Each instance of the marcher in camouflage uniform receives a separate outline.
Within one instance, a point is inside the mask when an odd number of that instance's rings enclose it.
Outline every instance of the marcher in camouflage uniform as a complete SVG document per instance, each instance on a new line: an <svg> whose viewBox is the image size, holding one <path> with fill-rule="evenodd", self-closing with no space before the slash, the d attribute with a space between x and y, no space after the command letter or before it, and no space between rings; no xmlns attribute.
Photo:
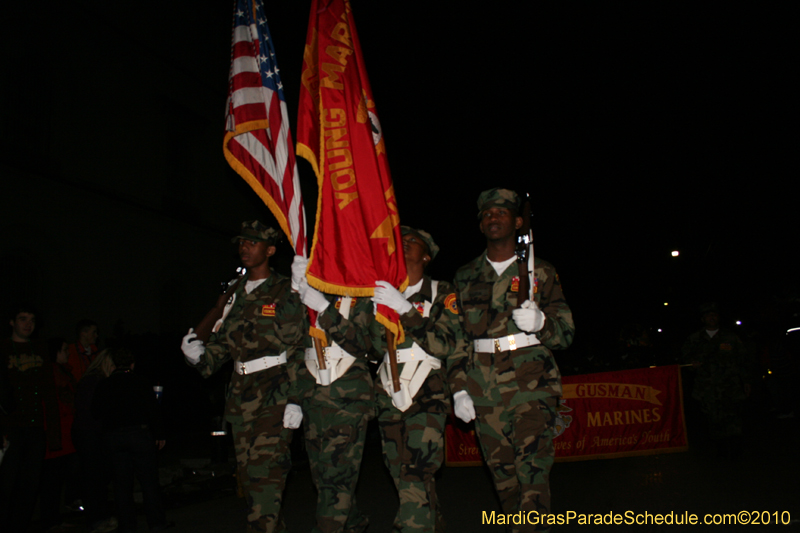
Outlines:
<svg viewBox="0 0 800 533"><path fill-rule="evenodd" d="M404 396L399 405L393 403L391 378L383 367L381 373L386 381L376 380L376 398L379 426L382 434L384 459L398 490L400 502L392 532L424 532L445 531L435 488L434 475L442 465L444 455L443 436L446 418L450 410L450 395L446 385L445 360L464 346L459 324L453 286L445 282L435 282L428 276L423 275L425 268L438 252L439 248L427 232L402 226L403 246L410 286L402 294L386 282L379 282L375 290L374 302L389 306L398 312L405 335L404 343L398 345L398 368L401 378L401 387L420 386L414 397ZM373 343L385 351L385 328L373 320ZM404 376L404 371L413 371L414 375ZM383 365L388 368L388 353Z"/></svg>
<svg viewBox="0 0 800 533"><path fill-rule="evenodd" d="M691 363L695 373L693 396L701 403L702 409L708 420L710 437L716 441L720 455L738 455L741 451L739 438L742 434L742 413L745 400L749 394L750 388L746 362L746 350L742 342L736 334L719 326L719 312L716 304L705 304L701 309L703 328L691 335L683 346L682 353L684 362Z"/></svg>
<svg viewBox="0 0 800 533"><path fill-rule="evenodd" d="M449 374L456 415L466 422L477 416L476 429L484 456L492 472L504 513L529 512L550 513L549 473L554 459L553 432L556 408L562 393L561 376L551 350L567 348L573 340L574 326L571 312L564 298L556 271L551 264L536 258L534 265L534 303L527 301L519 308L519 275L514 256L515 232L522 225L517 194L505 189L492 189L481 194L478 200L480 230L487 238L487 251L457 271L455 280L459 317L468 341L466 354L450 358ZM513 531L534 531L536 526L524 524Z"/></svg>
<svg viewBox="0 0 800 533"><path fill-rule="evenodd" d="M363 454L368 421L374 416L373 382L367 363L368 357L373 358L368 326L373 316L373 305L369 298L350 298L325 295L308 285L305 275L307 260L297 255L292 267L294 284L298 287L301 299L309 307L318 311L318 325L326 334L328 344L335 342L338 348L332 346L326 350L327 367L336 366L341 359L333 359L335 352L347 358L355 358L345 372L328 385L320 384L309 369L309 365L316 370L316 355L309 336L306 342L306 367L299 373L305 424L305 440L313 481L317 490L316 524L311 533L360 533L368 527L368 517L359 511L355 495Z"/></svg>
<svg viewBox="0 0 800 533"><path fill-rule="evenodd" d="M256 221L242 224L241 234L234 238L243 264L248 270L246 283L239 284L230 307L205 347L192 331L184 338L182 348L188 360L205 377L210 376L229 360L233 359L234 367L226 405L226 420L232 424L237 458L238 475L250 508L247 519L249 532L279 532L285 530L280 510L284 485L291 466L289 447L293 429L299 427L302 417L296 374L302 358L302 344L308 329L306 312L297 295L291 291L289 279L269 269L269 257L274 254L277 232Z"/></svg>

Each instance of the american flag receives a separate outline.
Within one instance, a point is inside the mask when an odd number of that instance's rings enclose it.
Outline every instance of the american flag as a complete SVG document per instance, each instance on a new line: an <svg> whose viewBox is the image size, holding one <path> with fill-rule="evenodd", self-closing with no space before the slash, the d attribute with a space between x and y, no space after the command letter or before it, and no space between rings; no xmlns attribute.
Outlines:
<svg viewBox="0 0 800 533"><path fill-rule="evenodd" d="M232 168L243 177L268 206L291 241L296 253L306 257L306 223L287 111L274 50L261 0L237 0L234 6L231 68L229 78L229 93L226 108L226 132L224 142L224 154Z"/></svg>

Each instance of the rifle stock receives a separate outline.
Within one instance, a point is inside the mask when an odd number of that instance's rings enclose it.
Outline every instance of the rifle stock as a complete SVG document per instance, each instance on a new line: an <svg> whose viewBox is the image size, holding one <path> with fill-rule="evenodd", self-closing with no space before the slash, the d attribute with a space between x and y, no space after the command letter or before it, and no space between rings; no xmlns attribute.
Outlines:
<svg viewBox="0 0 800 533"><path fill-rule="evenodd" d="M215 305L198 324L195 328L196 337L205 344L208 340L217 321L223 316L225 305L236 290L244 276L239 276L229 287L227 291L219 296Z"/></svg>

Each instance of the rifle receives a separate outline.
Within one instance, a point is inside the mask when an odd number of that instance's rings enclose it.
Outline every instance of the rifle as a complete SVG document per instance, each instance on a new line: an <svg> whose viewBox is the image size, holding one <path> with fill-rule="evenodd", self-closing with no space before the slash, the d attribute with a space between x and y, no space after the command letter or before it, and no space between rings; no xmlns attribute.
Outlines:
<svg viewBox="0 0 800 533"><path fill-rule="evenodd" d="M205 344L208 340L217 321L222 318L226 304L231 298L246 274L246 269L240 266L237 270L237 277L227 282L221 282L221 293L215 305L198 324L195 328L196 338Z"/></svg>
<svg viewBox="0 0 800 533"><path fill-rule="evenodd" d="M526 197L521 214L523 221L522 225L519 230L515 252L519 270L519 286L517 307L521 306L528 299L533 300L533 296L530 285L529 278L529 263L532 270L533 266L533 237L531 227L531 219L532 215L531 211L530 194L526 192Z"/></svg>

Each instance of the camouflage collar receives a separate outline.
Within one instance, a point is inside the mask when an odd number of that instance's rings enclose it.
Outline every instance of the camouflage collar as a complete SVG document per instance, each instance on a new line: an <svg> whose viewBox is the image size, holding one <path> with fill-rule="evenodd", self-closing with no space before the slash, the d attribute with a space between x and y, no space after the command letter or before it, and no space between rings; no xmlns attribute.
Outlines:
<svg viewBox="0 0 800 533"><path fill-rule="evenodd" d="M432 291L431 278L427 275L423 275L422 286L421 284L420 290L410 297L409 301L413 303L417 302L432 301Z"/></svg>
<svg viewBox="0 0 800 533"><path fill-rule="evenodd" d="M247 280L243 280L243 282L239 284L236 291L241 294L246 298L256 298L256 294L268 292L272 286L273 286L284 277L271 268L270 269L270 275L259 285L248 294L245 290Z"/></svg>

